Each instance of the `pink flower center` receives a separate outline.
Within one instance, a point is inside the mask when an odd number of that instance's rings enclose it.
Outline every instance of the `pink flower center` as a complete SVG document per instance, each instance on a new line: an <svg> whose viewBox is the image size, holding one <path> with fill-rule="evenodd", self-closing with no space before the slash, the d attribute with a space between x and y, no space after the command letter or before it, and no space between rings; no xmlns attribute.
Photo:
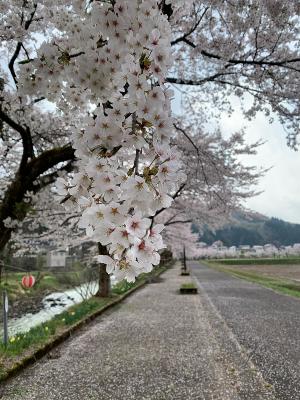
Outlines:
<svg viewBox="0 0 300 400"><path fill-rule="evenodd" d="M134 220L131 224L132 229L134 229L138 228L139 224L139 223L135 221Z"/></svg>
<svg viewBox="0 0 300 400"><path fill-rule="evenodd" d="M143 240L139 245L139 247L138 245L139 250L144 250L145 248L145 243Z"/></svg>

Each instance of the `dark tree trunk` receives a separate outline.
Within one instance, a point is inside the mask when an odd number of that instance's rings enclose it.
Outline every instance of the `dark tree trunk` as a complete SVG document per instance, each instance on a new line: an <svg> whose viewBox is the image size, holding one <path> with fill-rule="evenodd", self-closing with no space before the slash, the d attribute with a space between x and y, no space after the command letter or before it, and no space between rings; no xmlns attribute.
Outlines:
<svg viewBox="0 0 300 400"><path fill-rule="evenodd" d="M111 289L110 280L110 276L106 271L106 265L104 264L99 264L99 288L97 294L96 292L96 296L101 297L109 297ZM99 242L98 245L98 249L99 255L108 255L107 246L102 246Z"/></svg>
<svg viewBox="0 0 300 400"><path fill-rule="evenodd" d="M0 254L4 249L5 246L11 238L12 229L5 227L4 220L9 217L15 220L22 221L30 208L28 203L23 202L26 191L38 192L41 188L36 184L34 184L35 180L47 171L57 166L61 162L68 161L74 159L74 151L69 145L64 147L51 149L46 151L39 156L34 158L17 171L14 179L7 188L4 194L3 200L0 204ZM48 176L52 177L53 173ZM48 183L52 183L50 179Z"/></svg>

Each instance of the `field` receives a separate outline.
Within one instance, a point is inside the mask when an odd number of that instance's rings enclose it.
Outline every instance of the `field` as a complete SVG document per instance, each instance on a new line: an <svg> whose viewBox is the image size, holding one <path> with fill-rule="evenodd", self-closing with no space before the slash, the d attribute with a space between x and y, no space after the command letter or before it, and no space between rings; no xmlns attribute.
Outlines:
<svg viewBox="0 0 300 400"><path fill-rule="evenodd" d="M247 260L243 259L239 260L223 260L219 261L216 260L208 262L208 265L219 270L229 273L237 277L261 284L262 285L283 293L297 297L300 297L300 259L292 259L288 258L286 259L280 259L280 264L277 259L268 259L268 262L264 259L259 260L251 259ZM237 264L240 260L241 264ZM235 263L230 264L231 261Z"/></svg>
<svg viewBox="0 0 300 400"><path fill-rule="evenodd" d="M300 282L300 264L294 265L257 265L230 265L230 269L234 270L241 271L258 274L263 276L276 278L287 279Z"/></svg>
<svg viewBox="0 0 300 400"><path fill-rule="evenodd" d="M286 265L290 264L295 265L300 265L300 258L298 257L278 257L274 258L244 258L224 259L220 259L212 260L219 264L230 265Z"/></svg>

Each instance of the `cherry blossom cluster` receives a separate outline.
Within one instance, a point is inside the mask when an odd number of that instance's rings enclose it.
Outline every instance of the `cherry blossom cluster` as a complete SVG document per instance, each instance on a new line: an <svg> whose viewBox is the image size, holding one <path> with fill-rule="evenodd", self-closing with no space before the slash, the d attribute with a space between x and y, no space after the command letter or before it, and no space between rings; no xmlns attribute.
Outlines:
<svg viewBox="0 0 300 400"><path fill-rule="evenodd" d="M161 261L158 252L164 245L160 233L164 226L160 224L153 226L151 218L159 209L169 207L173 201L170 193L175 192L185 176L181 171L180 153L169 144L173 126L170 103L173 93L164 83L166 73L171 64L170 29L167 18L162 13L156 0L130 0L115 2L114 6L103 4L95 4L91 11L93 23L102 34L98 40L97 58L93 72L96 86L88 88L90 101L97 99L98 104L85 119L73 137L73 142L79 162L79 171L69 182L62 178L57 181L57 192L69 200L65 203L76 203L82 211L80 226L86 229L87 235L108 248L109 256L99 255L98 261L107 265L107 271L114 274L117 279L126 279L132 282L141 272L148 272ZM82 71L87 67L82 60ZM80 79L80 71L76 78Z"/></svg>

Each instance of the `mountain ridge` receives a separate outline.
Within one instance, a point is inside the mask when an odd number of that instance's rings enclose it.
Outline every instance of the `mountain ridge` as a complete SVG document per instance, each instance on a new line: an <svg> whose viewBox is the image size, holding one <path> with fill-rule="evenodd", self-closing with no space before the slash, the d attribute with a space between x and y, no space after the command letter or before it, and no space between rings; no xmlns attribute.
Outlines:
<svg viewBox="0 0 300 400"><path fill-rule="evenodd" d="M213 230L207 227L200 228L193 224L193 231L199 233L199 241L204 242L210 245L217 240L221 240L225 246L254 245L264 245L269 243L278 247L291 245L295 243L300 243L300 224L292 223L285 221L275 217L270 218L257 212L239 211L233 213L229 221L227 222L221 227L215 230Z"/></svg>

